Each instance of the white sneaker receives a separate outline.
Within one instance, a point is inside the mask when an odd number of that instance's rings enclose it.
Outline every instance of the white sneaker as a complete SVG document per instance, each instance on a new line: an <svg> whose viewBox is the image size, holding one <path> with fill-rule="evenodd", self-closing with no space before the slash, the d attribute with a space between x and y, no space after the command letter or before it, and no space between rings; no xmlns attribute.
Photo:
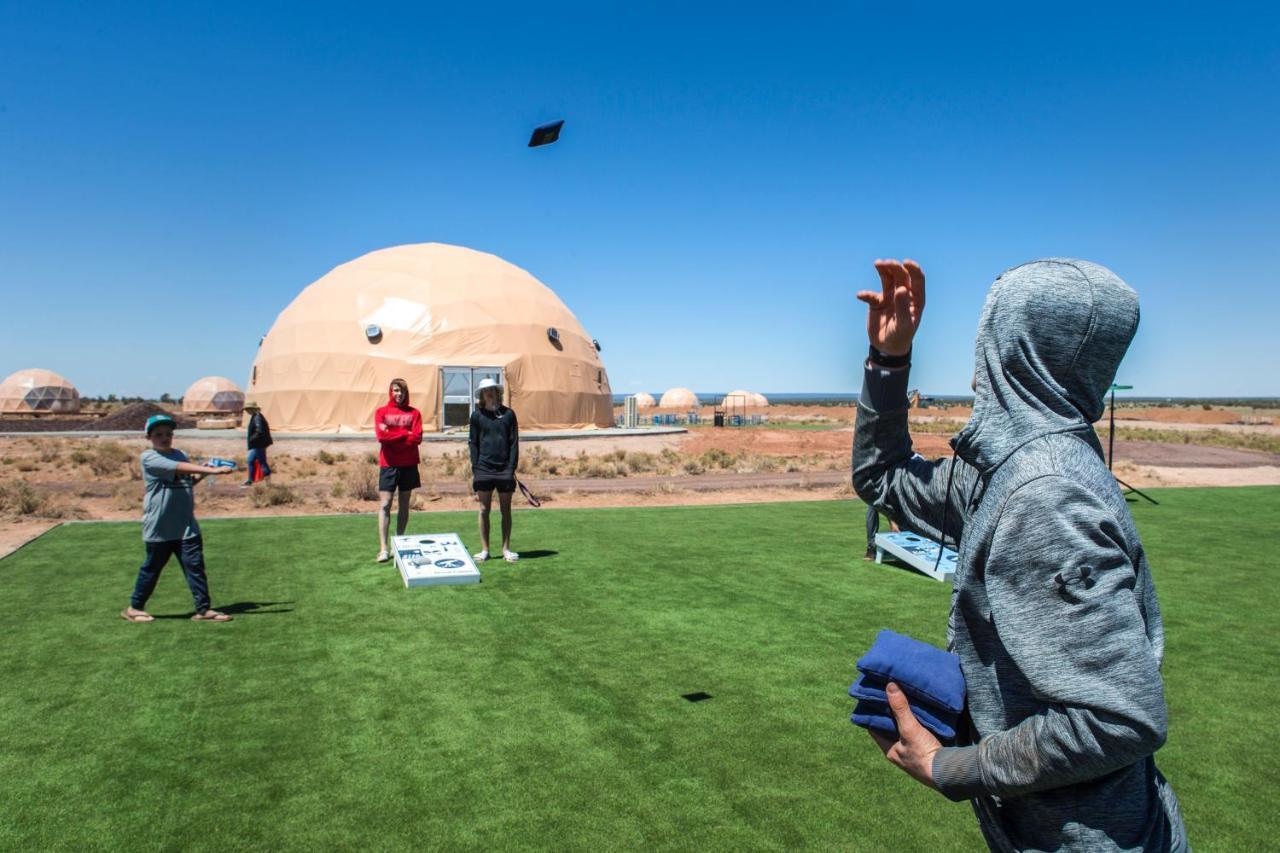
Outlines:
<svg viewBox="0 0 1280 853"><path fill-rule="evenodd" d="M390 557L389 553L385 550L381 550L376 558L376 562L380 563L384 563L389 561Z"/></svg>
<svg viewBox="0 0 1280 853"><path fill-rule="evenodd" d="M504 549L503 554L503 559L508 562L514 563L519 560L519 554L513 551Z"/></svg>
<svg viewBox="0 0 1280 853"><path fill-rule="evenodd" d="M489 559L489 550L483 550L473 555L474 561L478 563L485 562Z"/></svg>

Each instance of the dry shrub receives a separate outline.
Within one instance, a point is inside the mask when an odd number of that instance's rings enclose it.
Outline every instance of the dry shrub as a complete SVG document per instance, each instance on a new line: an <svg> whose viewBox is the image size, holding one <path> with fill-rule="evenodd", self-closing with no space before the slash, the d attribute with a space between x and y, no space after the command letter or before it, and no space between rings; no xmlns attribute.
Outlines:
<svg viewBox="0 0 1280 853"><path fill-rule="evenodd" d="M323 449L320 449L315 456L316 460L322 464L327 465L334 465L338 460L338 456Z"/></svg>
<svg viewBox="0 0 1280 853"><path fill-rule="evenodd" d="M38 514L46 502L45 496L36 490L24 480L18 479L7 482L0 482L0 513L19 516L30 516Z"/></svg>
<svg viewBox="0 0 1280 853"><path fill-rule="evenodd" d="M696 459L689 459L684 461L682 468L685 473L691 475L700 475L704 473L706 469L700 461Z"/></svg>
<svg viewBox="0 0 1280 853"><path fill-rule="evenodd" d="M708 469L716 468L727 469L734 466L738 458L737 454L729 452L720 448L710 448L702 454L700 459L702 466Z"/></svg>
<svg viewBox="0 0 1280 853"><path fill-rule="evenodd" d="M344 476L342 483L345 493L354 500L367 501L375 501L379 498L377 486L377 473L366 467L362 466L348 470Z"/></svg>
<svg viewBox="0 0 1280 853"><path fill-rule="evenodd" d="M97 476L108 476L118 473L123 466L131 460L132 455L127 448L115 441L103 441L96 446L89 461L90 468Z"/></svg>
<svg viewBox="0 0 1280 853"><path fill-rule="evenodd" d="M307 478L316 476L318 469L315 463L312 460L304 459L299 462L295 475L300 478Z"/></svg>
<svg viewBox="0 0 1280 853"><path fill-rule="evenodd" d="M46 463L59 461L61 447L56 442L46 441L40 441L37 446L37 451L40 461Z"/></svg>
<svg viewBox="0 0 1280 853"><path fill-rule="evenodd" d="M654 471L658 465L658 460L654 453L640 451L633 451L625 455L625 460L628 468L631 473L644 473Z"/></svg>
<svg viewBox="0 0 1280 853"><path fill-rule="evenodd" d="M73 464L80 465L88 464L94 456L89 451L83 448L77 448L70 453L70 459Z"/></svg>
<svg viewBox="0 0 1280 853"><path fill-rule="evenodd" d="M376 465L379 463L379 458L378 453L371 451L365 454L364 461L369 464Z"/></svg>
<svg viewBox="0 0 1280 853"><path fill-rule="evenodd" d="M252 488L250 496L253 506L258 507L278 506L298 503L299 499L296 493L286 485L266 481L258 484Z"/></svg>
<svg viewBox="0 0 1280 853"><path fill-rule="evenodd" d="M17 462L16 467L18 471L27 473L39 470L39 465L33 460L24 459Z"/></svg>
<svg viewBox="0 0 1280 853"><path fill-rule="evenodd" d="M144 490L140 482L133 481L127 484L122 484L116 487L113 493L112 501L115 508L123 510L134 509L140 510L143 498Z"/></svg>

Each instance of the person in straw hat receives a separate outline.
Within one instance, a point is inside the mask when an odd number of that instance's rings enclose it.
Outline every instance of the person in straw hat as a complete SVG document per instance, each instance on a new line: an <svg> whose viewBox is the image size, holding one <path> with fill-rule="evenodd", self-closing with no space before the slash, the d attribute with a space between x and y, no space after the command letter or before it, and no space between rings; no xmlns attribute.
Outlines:
<svg viewBox="0 0 1280 853"><path fill-rule="evenodd" d="M490 512L493 492L498 491L502 522L502 557L509 562L516 562L520 556L510 549L512 525L511 501L516 487L515 474L519 459L518 423L515 412L503 404L502 386L490 378L484 378L477 387L477 405L470 418L469 448L473 477L473 490L480 505L479 524L482 549L474 556L477 562L487 561L490 555Z"/></svg>
<svg viewBox="0 0 1280 853"><path fill-rule="evenodd" d="M267 479L272 475L267 459L267 448L273 443L269 425L258 404L253 401L245 402L244 411L250 416L246 431L248 452L246 461L247 475L243 486L251 486L256 482Z"/></svg>

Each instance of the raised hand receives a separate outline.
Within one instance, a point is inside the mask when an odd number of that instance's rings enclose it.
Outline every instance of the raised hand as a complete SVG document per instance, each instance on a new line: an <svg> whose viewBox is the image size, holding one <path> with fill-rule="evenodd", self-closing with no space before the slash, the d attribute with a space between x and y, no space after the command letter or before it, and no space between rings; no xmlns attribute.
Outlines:
<svg viewBox="0 0 1280 853"><path fill-rule="evenodd" d="M871 344L880 351L890 355L905 355L910 351L913 338L919 326L925 305L925 276L920 266L913 260L900 261L880 258L874 264L881 280L881 292L866 290L857 292L857 298L868 305L868 333Z"/></svg>

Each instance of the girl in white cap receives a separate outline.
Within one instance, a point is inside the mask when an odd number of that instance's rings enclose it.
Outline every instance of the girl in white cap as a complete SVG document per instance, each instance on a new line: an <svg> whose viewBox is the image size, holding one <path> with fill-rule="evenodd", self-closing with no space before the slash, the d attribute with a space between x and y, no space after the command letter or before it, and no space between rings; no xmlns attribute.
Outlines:
<svg viewBox="0 0 1280 853"><path fill-rule="evenodd" d="M493 492L498 491L502 522L502 557L509 562L516 562L520 556L509 548L512 526L511 504L519 455L518 424L514 411L502 404L502 387L491 378L484 378L477 387L477 400L479 404L471 414L469 441L474 491L479 505L479 525L482 548L475 556L477 562L486 561L490 555L490 512Z"/></svg>

